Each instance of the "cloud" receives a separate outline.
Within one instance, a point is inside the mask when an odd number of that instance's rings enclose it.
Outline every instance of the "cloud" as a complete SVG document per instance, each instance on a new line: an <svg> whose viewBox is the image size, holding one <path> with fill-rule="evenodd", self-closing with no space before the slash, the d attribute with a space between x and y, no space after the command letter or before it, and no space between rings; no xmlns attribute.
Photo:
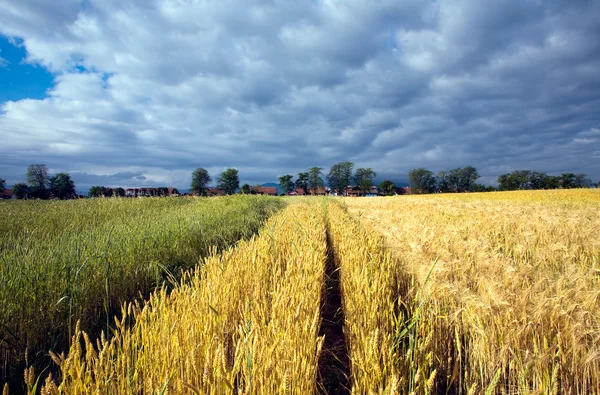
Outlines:
<svg viewBox="0 0 600 395"><path fill-rule="evenodd" d="M6 67L10 62L1 56L1 49L0 51L0 67Z"/></svg>
<svg viewBox="0 0 600 395"><path fill-rule="evenodd" d="M41 65L55 74L55 83L44 100L25 99L0 104L0 172L9 183L22 181L27 164L45 162L54 170L76 172L78 185L123 183L123 187L158 183L187 188L193 168L208 167L214 179L226 167L238 167L242 182L256 183L275 180L279 174L300 172L312 166L328 167L339 160L352 160L360 167L373 167L381 176L404 181L410 168L427 167L436 170L475 165L488 183L504 172L522 168L551 172L583 172L600 179L596 131L600 129L600 41L600 5L595 1L494 1L483 3L473 0L425 2L415 0L378 2L321 0L312 2L260 1L195 2L184 0L134 1L125 3L114 0L71 1L50 6L31 1L0 4L0 34L17 39L27 50L26 62Z"/></svg>

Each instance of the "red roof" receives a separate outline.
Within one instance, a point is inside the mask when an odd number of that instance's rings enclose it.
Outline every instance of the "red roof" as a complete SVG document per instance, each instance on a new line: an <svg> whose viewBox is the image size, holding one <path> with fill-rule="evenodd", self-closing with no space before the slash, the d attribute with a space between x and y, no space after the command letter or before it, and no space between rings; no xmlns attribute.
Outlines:
<svg viewBox="0 0 600 395"><path fill-rule="evenodd" d="M250 187L251 192L253 192L257 194L266 194L268 195L277 196L277 188L275 187L269 187L253 186L255 187Z"/></svg>
<svg viewBox="0 0 600 395"><path fill-rule="evenodd" d="M0 198L8 199L12 197L12 190L10 189L5 189L4 191L0 191Z"/></svg>

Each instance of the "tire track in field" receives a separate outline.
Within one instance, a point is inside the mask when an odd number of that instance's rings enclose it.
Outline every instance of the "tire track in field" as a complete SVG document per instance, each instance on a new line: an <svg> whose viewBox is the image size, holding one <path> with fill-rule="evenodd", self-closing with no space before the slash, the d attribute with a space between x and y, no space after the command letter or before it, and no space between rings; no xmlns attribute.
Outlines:
<svg viewBox="0 0 600 395"><path fill-rule="evenodd" d="M318 387L322 394L350 394L350 367L349 348L344 335L343 328L345 320L343 309L339 267L335 259L331 240L327 231L327 258L324 277L323 290L323 297L321 311L321 325L318 336L325 336L323 347L319 358L318 369Z"/></svg>

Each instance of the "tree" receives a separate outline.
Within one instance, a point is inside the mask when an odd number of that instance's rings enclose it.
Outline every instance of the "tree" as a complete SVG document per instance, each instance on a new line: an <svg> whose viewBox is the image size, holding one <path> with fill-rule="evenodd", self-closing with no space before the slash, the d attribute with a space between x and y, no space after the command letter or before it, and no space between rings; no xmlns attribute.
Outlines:
<svg viewBox="0 0 600 395"><path fill-rule="evenodd" d="M48 185L49 187L48 169L45 164L33 164L28 167L27 172L27 181L29 188L29 196L34 198L47 199L49 196Z"/></svg>
<svg viewBox="0 0 600 395"><path fill-rule="evenodd" d="M286 194L290 192L293 189L294 183L292 180L293 179L293 175L288 174L279 177L279 183L280 189L282 194Z"/></svg>
<svg viewBox="0 0 600 395"><path fill-rule="evenodd" d="M308 187L309 183L309 179L310 175L309 172L300 172L295 183L295 186L302 189L304 194L308 193L307 192Z"/></svg>
<svg viewBox="0 0 600 395"><path fill-rule="evenodd" d="M531 171L529 177L529 186L533 189L535 190L540 189L544 189L546 184L547 174L542 172Z"/></svg>
<svg viewBox="0 0 600 395"><path fill-rule="evenodd" d="M560 181L561 187L567 189L576 187L576 178L575 174L571 173L562 173L560 177Z"/></svg>
<svg viewBox="0 0 600 395"><path fill-rule="evenodd" d="M475 181L479 178L479 174L475 168L471 166L467 166L467 167L450 170L447 176L447 181L449 189L455 192L473 191L475 185Z"/></svg>
<svg viewBox="0 0 600 395"><path fill-rule="evenodd" d="M546 189L556 189L560 188L560 177L556 176L551 176L549 175L544 178L543 188Z"/></svg>
<svg viewBox="0 0 600 395"><path fill-rule="evenodd" d="M5 180L1 178L0 179L0 192L3 192L6 188L6 180Z"/></svg>
<svg viewBox="0 0 600 395"><path fill-rule="evenodd" d="M336 164L332 166L328 175L327 176L327 180L330 187L337 190L339 194L343 194L346 188L350 183L352 179L352 171L354 164L348 161L344 161Z"/></svg>
<svg viewBox="0 0 600 395"><path fill-rule="evenodd" d="M125 189L121 187L116 187L118 188L113 189L113 192L115 196L119 197L123 197L127 194L126 193Z"/></svg>
<svg viewBox="0 0 600 395"><path fill-rule="evenodd" d="M583 173L580 173L575 176L575 184L577 188L589 188L592 184L591 180Z"/></svg>
<svg viewBox="0 0 600 395"><path fill-rule="evenodd" d="M497 180L498 184L498 189L501 191L505 191L512 190L512 181L509 173L504 173L506 174L499 175Z"/></svg>
<svg viewBox="0 0 600 395"><path fill-rule="evenodd" d="M450 190L448 183L448 172L444 171L439 171L437 177L437 188L439 192L449 192Z"/></svg>
<svg viewBox="0 0 600 395"><path fill-rule="evenodd" d="M247 184L243 184L240 190L240 193L243 194L251 194L251 189L249 185L249 184L245 183Z"/></svg>
<svg viewBox="0 0 600 395"><path fill-rule="evenodd" d="M416 194L432 193L435 189L435 178L432 172L424 168L418 168L410 171L408 174L411 189L411 193Z"/></svg>
<svg viewBox="0 0 600 395"><path fill-rule="evenodd" d="M111 197L113 194L113 189L102 186L93 186L89 188L88 197Z"/></svg>
<svg viewBox="0 0 600 395"><path fill-rule="evenodd" d="M355 182L362 191L365 194L369 193L373 184L373 180L376 176L376 172L371 169L373 168L360 168L356 170L354 177Z"/></svg>
<svg viewBox="0 0 600 395"><path fill-rule="evenodd" d="M486 192L487 190L486 186L483 184L476 183L474 186L472 191L475 192Z"/></svg>
<svg viewBox="0 0 600 395"><path fill-rule="evenodd" d="M308 172L309 173L308 182L310 187L313 188L320 188L324 186L324 182L322 176L323 167L311 167Z"/></svg>
<svg viewBox="0 0 600 395"><path fill-rule="evenodd" d="M217 188L220 188L224 190L226 194L230 195L234 194L239 187L239 183L238 170L234 168L228 168L226 171L222 172L218 179Z"/></svg>
<svg viewBox="0 0 600 395"><path fill-rule="evenodd" d="M201 196L206 196L206 191L207 185L211 182L211 178L207 170L203 168L197 168L192 174L191 188L192 192L197 194Z"/></svg>
<svg viewBox="0 0 600 395"><path fill-rule="evenodd" d="M12 192L16 199L24 199L28 198L28 190L29 188L27 184L23 183L18 183L13 185Z"/></svg>
<svg viewBox="0 0 600 395"><path fill-rule="evenodd" d="M71 199L76 196L75 185L69 174L65 172L61 172L50 178L50 191L53 196L59 199Z"/></svg>
<svg viewBox="0 0 600 395"><path fill-rule="evenodd" d="M395 189L396 187L394 183L388 180L384 180L384 181L380 183L378 187L383 192L385 196L393 196L395 193Z"/></svg>
<svg viewBox="0 0 600 395"><path fill-rule="evenodd" d="M504 174L498 177L499 189L504 191L524 189L530 189L530 181L532 172L528 170L516 170L512 172Z"/></svg>

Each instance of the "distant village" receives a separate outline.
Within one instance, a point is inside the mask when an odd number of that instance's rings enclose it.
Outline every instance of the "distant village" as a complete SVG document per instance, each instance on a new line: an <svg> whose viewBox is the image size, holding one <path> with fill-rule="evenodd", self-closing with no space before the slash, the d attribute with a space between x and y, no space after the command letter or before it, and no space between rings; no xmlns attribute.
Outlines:
<svg viewBox="0 0 600 395"><path fill-rule="evenodd" d="M600 187L600 183L594 183L584 174L564 173L554 176L541 172L526 170L519 170L498 176L498 187L488 186L475 182L480 176L476 169L470 166L437 172L437 175L425 168L411 169L408 174L410 187L397 186L391 181L385 180L375 186L376 172L370 168L359 168L354 171L354 163L345 161L333 165L328 173L324 174L322 167L313 167L304 172L298 173L296 179L290 174L280 176L278 184L251 186L247 184L240 185L237 168L230 168L220 173L215 187L207 187L213 181L207 170L199 167L192 174L190 193L180 193L178 189L173 187L138 187L132 188L92 186L86 196L77 193L69 173L63 172L50 176L45 164L30 165L27 169L27 183L16 183L10 188L6 188L4 179L0 178L0 199L66 199L112 197L140 198L145 197L200 196L221 196L237 194L280 196L329 196L366 197L455 192L491 192L499 190L541 189L595 188Z"/></svg>
<svg viewBox="0 0 600 395"><path fill-rule="evenodd" d="M336 196L359 197L364 196L368 197L381 196L385 194L374 185L366 194L361 188L354 186L349 186L345 189L343 194L339 194L339 192L328 187L308 188L295 187L292 191L279 195L292 196ZM228 195L223 188L209 187L202 193L197 192L180 194L177 188L129 188L125 189L125 197L149 197L172 196L223 196ZM278 196L278 192L277 187L265 186L249 186L250 190L248 194L255 195L261 195ZM400 195L411 194L411 187L395 187L395 194Z"/></svg>

